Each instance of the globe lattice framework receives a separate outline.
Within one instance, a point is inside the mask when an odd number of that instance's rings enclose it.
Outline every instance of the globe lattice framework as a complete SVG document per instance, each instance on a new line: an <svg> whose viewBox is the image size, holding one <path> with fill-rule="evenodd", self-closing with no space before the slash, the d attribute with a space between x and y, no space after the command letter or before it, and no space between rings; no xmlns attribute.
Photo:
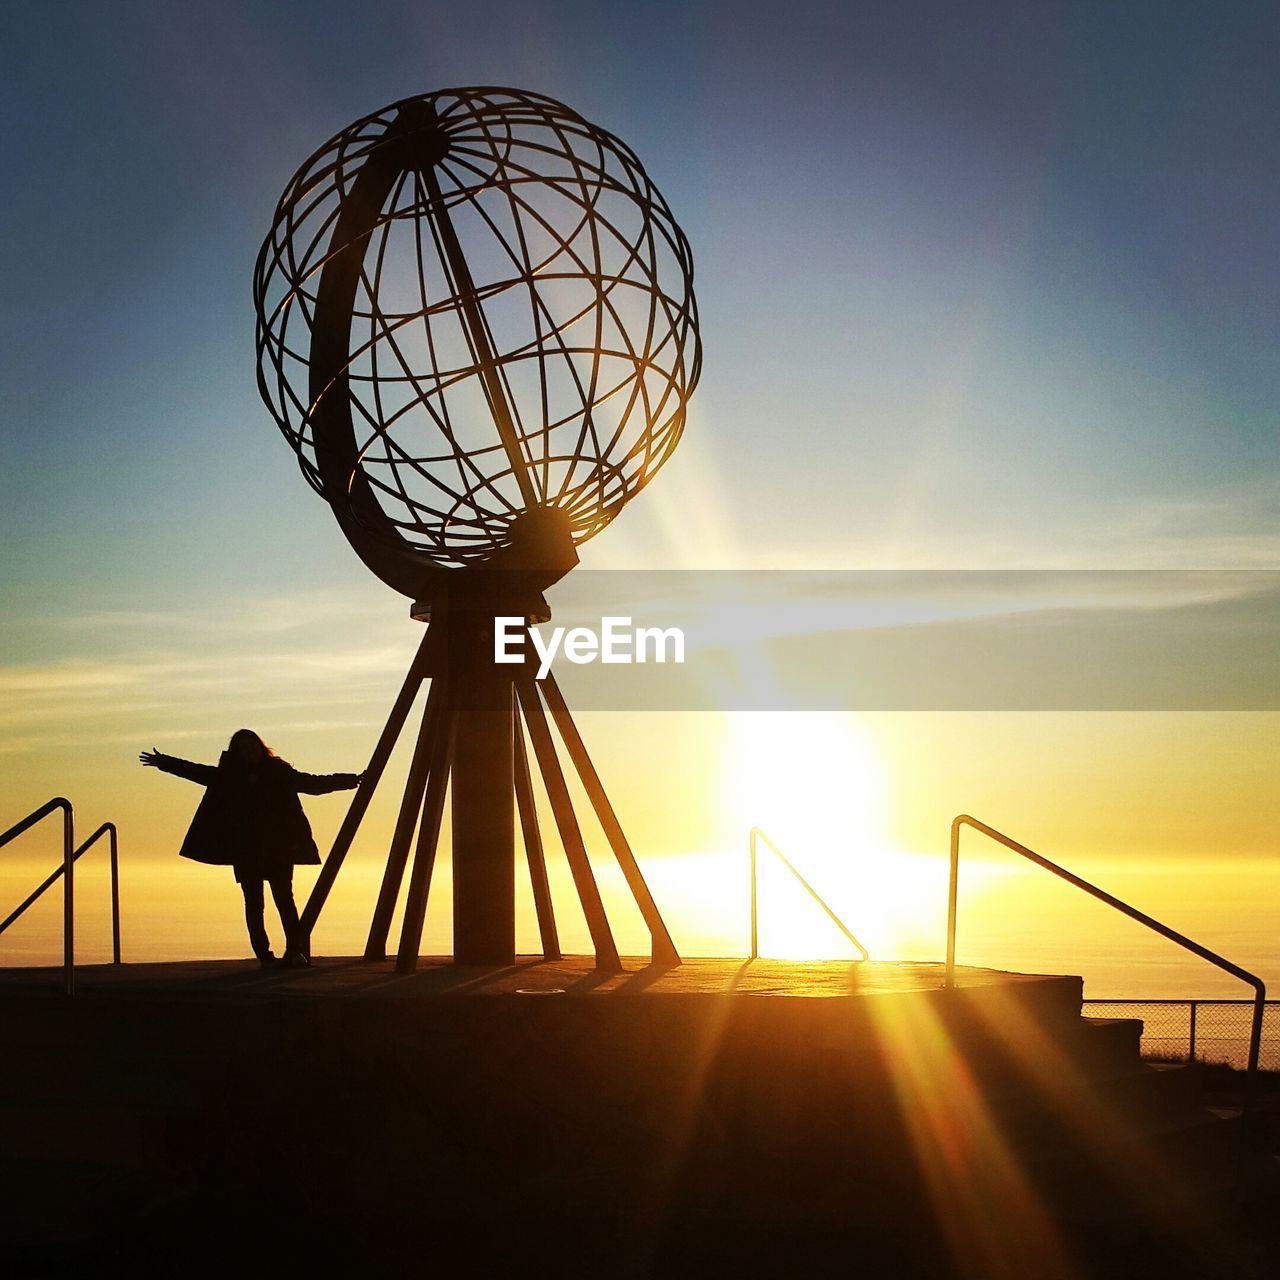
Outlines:
<svg viewBox="0 0 1280 1280"><path fill-rule="evenodd" d="M560 948L532 779L540 775L600 967L616 969L621 963L550 726L553 722L649 931L654 960L674 964L679 956L552 674L536 681L529 665L499 666L493 660L494 614L547 617L540 591L573 566L576 546L600 530L652 477L678 444L701 361L689 246L666 204L626 144L554 100L514 89L451 89L403 100L353 123L309 157L285 189L254 274L259 390L314 488L326 499L355 551L384 582L415 600L414 616L431 620L301 918L308 935L316 923L422 686L429 686L364 954L381 959L404 890L397 968L410 972L417 962L447 794L451 796L454 957L467 963L510 964L515 956L514 823L518 811L544 956L558 959Z"/></svg>
<svg viewBox="0 0 1280 1280"><path fill-rule="evenodd" d="M680 440L700 361L690 250L665 201L627 145L554 100L508 88L451 89L395 104L353 123L316 151L286 186L255 272L260 390L312 486L327 499L347 530L447 568L481 564L506 543L512 522L524 510L549 507L562 514L577 545L601 530L656 473ZM344 257L354 264L348 333L318 362L316 345L335 343L325 308L325 278Z"/></svg>

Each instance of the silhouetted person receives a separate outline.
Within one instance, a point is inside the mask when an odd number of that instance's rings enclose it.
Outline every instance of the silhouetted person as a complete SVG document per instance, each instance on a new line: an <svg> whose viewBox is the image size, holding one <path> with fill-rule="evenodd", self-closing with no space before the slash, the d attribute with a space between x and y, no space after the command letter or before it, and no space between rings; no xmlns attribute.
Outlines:
<svg viewBox="0 0 1280 1280"><path fill-rule="evenodd" d="M285 934L284 964L303 965L310 963L292 891L293 866L320 864L319 852L297 793L320 794L357 787L361 776L354 774L312 775L297 770L274 754L252 730L236 730L216 767L165 755L155 750L139 754L140 763L206 786L206 792L197 809L180 850L180 855L205 864L231 865L244 894L246 922L253 951L264 966L275 963L264 921L264 882L269 883Z"/></svg>

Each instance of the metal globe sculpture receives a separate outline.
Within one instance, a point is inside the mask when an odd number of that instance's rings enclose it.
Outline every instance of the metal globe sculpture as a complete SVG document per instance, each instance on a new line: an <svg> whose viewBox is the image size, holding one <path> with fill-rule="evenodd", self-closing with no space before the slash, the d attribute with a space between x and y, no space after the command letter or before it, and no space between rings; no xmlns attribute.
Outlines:
<svg viewBox="0 0 1280 1280"><path fill-rule="evenodd" d="M356 548L392 586L415 599L430 593L434 570L486 564L512 545L523 513L552 511L575 546L601 530L662 466L679 441L701 365L689 246L661 195L627 144L552 99L507 88L449 89L395 103L343 129L304 163L284 190L254 276L260 390L310 484L328 501Z"/></svg>
<svg viewBox="0 0 1280 1280"><path fill-rule="evenodd" d="M259 389L270 412L358 555L385 583L414 601L413 616L430 623L301 919L308 933L316 923L421 687L429 687L365 951L381 959L407 873L397 967L415 968L446 801L452 795L454 959L500 965L514 960L514 824L518 813L544 955L561 955L525 736L545 789L600 967L618 968L619 960L551 729L553 722L650 932L654 959L674 963L679 957L554 678L494 662L495 617L549 618L542 592L577 563L576 547L607 525L663 465L680 439L701 360L689 245L662 197L627 144L557 101L517 89L453 88L402 100L352 123L305 160L283 192L254 273Z"/></svg>

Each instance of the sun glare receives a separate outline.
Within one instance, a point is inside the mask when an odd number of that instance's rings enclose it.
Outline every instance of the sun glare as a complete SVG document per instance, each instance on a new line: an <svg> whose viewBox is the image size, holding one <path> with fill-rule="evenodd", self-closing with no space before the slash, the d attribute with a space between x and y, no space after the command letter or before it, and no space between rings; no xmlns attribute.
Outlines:
<svg viewBox="0 0 1280 1280"><path fill-rule="evenodd" d="M884 767L870 735L853 714L819 712L764 712L727 715L723 799L732 821L741 824L744 842L751 827L760 827L876 958L888 958L913 945L932 916L938 891L936 859L893 850L888 841L888 786ZM796 959L853 954L852 947L782 864L762 847L760 858L760 944L763 955Z"/></svg>

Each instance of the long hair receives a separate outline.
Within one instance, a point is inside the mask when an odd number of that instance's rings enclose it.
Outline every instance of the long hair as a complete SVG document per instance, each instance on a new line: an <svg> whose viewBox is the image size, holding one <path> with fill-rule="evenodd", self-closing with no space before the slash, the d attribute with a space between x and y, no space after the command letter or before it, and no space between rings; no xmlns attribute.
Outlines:
<svg viewBox="0 0 1280 1280"><path fill-rule="evenodd" d="M262 739L256 732L246 728L241 728L232 735L227 748L227 759L235 765L242 765L243 761L240 750L249 745L259 761L276 758L276 754Z"/></svg>

